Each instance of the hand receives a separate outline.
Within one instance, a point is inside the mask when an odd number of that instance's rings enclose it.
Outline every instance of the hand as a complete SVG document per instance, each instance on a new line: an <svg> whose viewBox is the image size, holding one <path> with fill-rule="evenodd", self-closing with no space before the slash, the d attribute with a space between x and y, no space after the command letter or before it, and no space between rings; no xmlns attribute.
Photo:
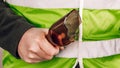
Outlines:
<svg viewBox="0 0 120 68"><path fill-rule="evenodd" d="M47 60L51 60L53 57L55 55L59 53L59 47L58 46L54 46L50 44L47 40L45 36L47 35L48 31L47 29L36 28L32 28L27 31L25 33L22 37L19 43L18 48L18 53L21 59L22 59L26 62L31 63L35 63Z"/></svg>

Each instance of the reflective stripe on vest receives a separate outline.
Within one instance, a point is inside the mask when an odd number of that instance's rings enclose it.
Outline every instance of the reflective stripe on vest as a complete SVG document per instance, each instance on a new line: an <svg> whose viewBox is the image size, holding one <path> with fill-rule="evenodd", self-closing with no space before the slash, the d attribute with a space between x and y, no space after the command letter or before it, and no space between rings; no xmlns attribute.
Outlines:
<svg viewBox="0 0 120 68"><path fill-rule="evenodd" d="M82 32L83 30L82 39L83 41L79 47L79 57L81 68L111 68L116 67L114 68L119 68L120 58L120 26L120 10L119 0L84 0L83 11L83 16L82 22L83 26Z"/></svg>
<svg viewBox="0 0 120 68"><path fill-rule="evenodd" d="M6 0L8 3L20 6L23 6L37 8L78 8L80 3L79 4L79 0Z"/></svg>
<svg viewBox="0 0 120 68"><path fill-rule="evenodd" d="M84 0L84 8L91 9L120 9L120 4L119 6L120 0Z"/></svg>
<svg viewBox="0 0 120 68"><path fill-rule="evenodd" d="M117 54L120 54L120 39L114 39L110 40L98 41L86 41L81 43L79 51L79 57L82 58L92 58L103 57Z"/></svg>
<svg viewBox="0 0 120 68"><path fill-rule="evenodd" d="M57 57L61 57L72 58L77 58L78 56L78 52L79 42L77 41L75 42L74 42L65 47L65 49L60 52L57 56Z"/></svg>

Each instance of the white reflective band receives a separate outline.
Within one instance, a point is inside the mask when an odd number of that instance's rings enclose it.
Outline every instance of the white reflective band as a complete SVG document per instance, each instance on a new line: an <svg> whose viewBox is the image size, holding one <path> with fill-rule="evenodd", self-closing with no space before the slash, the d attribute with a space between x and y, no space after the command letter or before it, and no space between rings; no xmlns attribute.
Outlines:
<svg viewBox="0 0 120 68"><path fill-rule="evenodd" d="M28 7L39 8L78 8L79 6L79 0L6 0L8 3L16 5Z"/></svg>
<svg viewBox="0 0 120 68"><path fill-rule="evenodd" d="M91 9L120 9L120 0L84 0L84 8Z"/></svg>
<svg viewBox="0 0 120 68"><path fill-rule="evenodd" d="M77 58L78 56L78 47L79 45L77 40L76 42L74 42L66 46L65 49L60 52L57 56L57 57L61 57L72 58Z"/></svg>
<svg viewBox="0 0 120 68"><path fill-rule="evenodd" d="M57 57L61 57L72 58L77 58L79 54L79 58L92 58L101 57L113 55L118 54L120 53L120 39L113 39L111 40L97 41L82 42L77 42L79 41L69 44L71 45L69 45L62 51L57 55Z"/></svg>
<svg viewBox="0 0 120 68"><path fill-rule="evenodd" d="M83 42L81 43L79 51L79 58L93 58L107 56L118 54L120 54L120 39L113 39L111 40L97 41Z"/></svg>

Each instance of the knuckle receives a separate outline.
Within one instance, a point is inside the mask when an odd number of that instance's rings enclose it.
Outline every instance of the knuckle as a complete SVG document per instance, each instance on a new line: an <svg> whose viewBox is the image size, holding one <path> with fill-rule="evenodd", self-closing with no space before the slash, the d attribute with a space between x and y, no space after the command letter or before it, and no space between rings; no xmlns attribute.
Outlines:
<svg viewBox="0 0 120 68"><path fill-rule="evenodd" d="M39 50L37 48L31 47L30 49L29 47L29 52L37 53Z"/></svg>
<svg viewBox="0 0 120 68"><path fill-rule="evenodd" d="M52 56L55 55L56 51L57 50L52 49L54 50L49 50L49 51L48 55Z"/></svg>
<svg viewBox="0 0 120 68"><path fill-rule="evenodd" d="M49 55L52 56L57 55L55 54L59 53L59 50L55 50L53 51L49 51Z"/></svg>
<svg viewBox="0 0 120 68"><path fill-rule="evenodd" d="M34 58L34 54L33 56L30 52L30 54L28 54L28 58Z"/></svg>
<svg viewBox="0 0 120 68"><path fill-rule="evenodd" d="M34 49L31 47L28 48L29 52L32 52Z"/></svg>
<svg viewBox="0 0 120 68"><path fill-rule="evenodd" d="M48 55L53 56L54 55L54 51L51 51L51 53L50 51Z"/></svg>
<svg viewBox="0 0 120 68"><path fill-rule="evenodd" d="M23 60L28 63L33 63L32 60L28 59Z"/></svg>
<svg viewBox="0 0 120 68"><path fill-rule="evenodd" d="M50 60L54 57L52 56L46 56L45 58L46 60Z"/></svg>
<svg viewBox="0 0 120 68"><path fill-rule="evenodd" d="M35 38L34 38L36 43L37 43L41 42L41 38L37 37Z"/></svg>

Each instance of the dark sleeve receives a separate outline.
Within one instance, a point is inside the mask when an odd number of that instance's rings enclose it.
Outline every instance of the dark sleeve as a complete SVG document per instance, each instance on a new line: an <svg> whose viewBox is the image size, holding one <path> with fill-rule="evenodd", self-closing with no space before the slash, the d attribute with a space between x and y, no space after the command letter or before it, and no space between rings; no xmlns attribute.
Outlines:
<svg viewBox="0 0 120 68"><path fill-rule="evenodd" d="M34 27L26 21L23 17L19 16L18 16L15 14L14 13L7 5L7 4L2 1L4 0L0 0L0 47L1 47L9 52L14 56L17 58L19 58L17 51L17 48L20 40L22 36L25 32L26 31L32 27Z"/></svg>

